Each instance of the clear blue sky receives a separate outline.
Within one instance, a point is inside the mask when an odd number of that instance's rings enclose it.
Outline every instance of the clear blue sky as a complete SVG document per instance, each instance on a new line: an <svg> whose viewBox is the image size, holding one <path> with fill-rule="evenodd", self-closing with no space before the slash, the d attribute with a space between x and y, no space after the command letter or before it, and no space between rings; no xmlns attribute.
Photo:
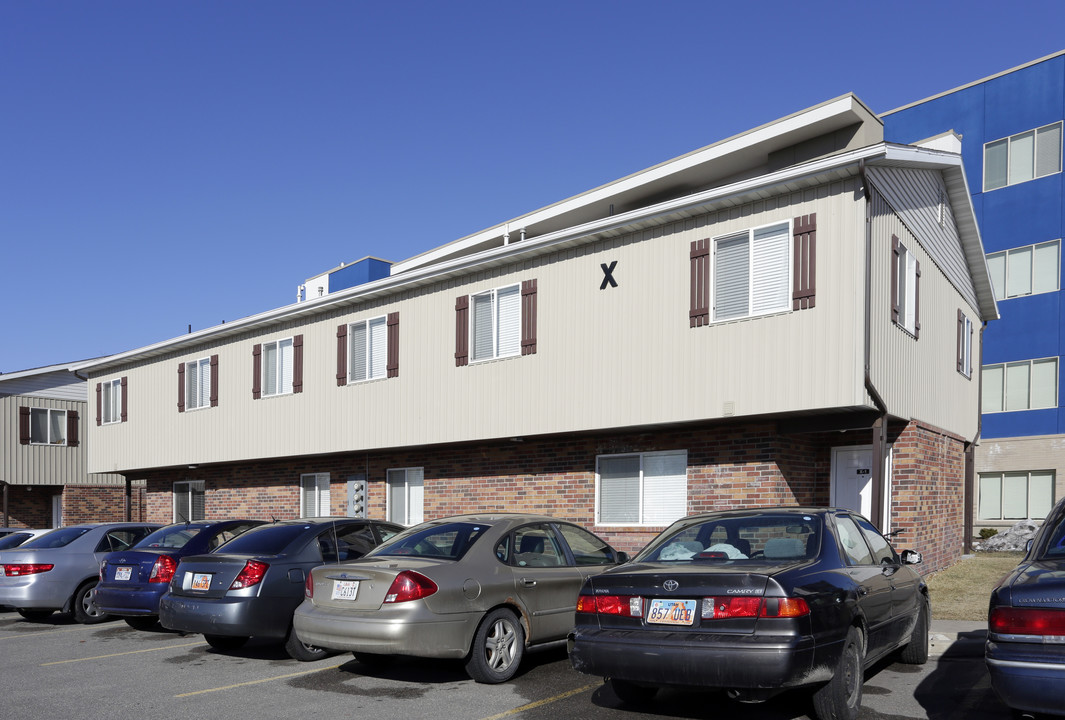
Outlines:
<svg viewBox="0 0 1065 720"><path fill-rule="evenodd" d="M0 1L0 262L3 284L0 372L10 372L126 351L294 302L297 284L320 272L367 255L399 260L850 91L879 113L1065 49L1065 2L717 2L509 2L161 1Z"/></svg>

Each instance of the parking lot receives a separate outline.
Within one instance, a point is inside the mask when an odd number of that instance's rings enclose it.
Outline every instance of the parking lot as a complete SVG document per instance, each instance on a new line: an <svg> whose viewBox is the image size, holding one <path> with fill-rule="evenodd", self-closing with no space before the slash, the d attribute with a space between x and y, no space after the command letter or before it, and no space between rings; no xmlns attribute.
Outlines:
<svg viewBox="0 0 1065 720"><path fill-rule="evenodd" d="M125 718L254 717L340 717L372 712L374 717L436 718L482 720L516 717L532 719L633 717L658 718L742 717L746 720L803 720L810 710L803 694L785 694L764 705L737 705L721 694L664 691L647 707L624 709L598 679L571 670L563 648L529 656L515 680L504 685L478 685L468 678L459 664L418 660L399 661L383 667L366 667L345 653L307 664L290 659L282 648L252 641L241 650L226 654L211 649L199 635L136 631L120 621L80 626L59 613L43 623L29 623L13 612L0 612L0 671L2 716L27 720L38 718ZM1009 714L991 692L982 659L969 652L955 656L949 651L921 668L887 663L868 673L862 719L1004 720Z"/></svg>

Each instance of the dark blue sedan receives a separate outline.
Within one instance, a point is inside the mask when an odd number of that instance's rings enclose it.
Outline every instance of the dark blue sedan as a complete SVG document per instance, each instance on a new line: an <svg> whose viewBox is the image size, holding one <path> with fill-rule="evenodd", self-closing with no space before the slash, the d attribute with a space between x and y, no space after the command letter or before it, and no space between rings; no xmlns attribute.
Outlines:
<svg viewBox="0 0 1065 720"><path fill-rule="evenodd" d="M139 629L149 629L157 625L160 599L166 591L181 558L186 556L207 553L265 521L240 519L236 520L187 522L174 524L158 529L129 549L107 554L101 563L100 580L96 588L95 602L102 612L121 617L132 627Z"/></svg>
<svg viewBox="0 0 1065 720"><path fill-rule="evenodd" d="M1029 547L1023 561L993 590L990 603L988 635L985 656L992 686L1004 703L1019 717L1037 713L1065 715L1065 498L1053 508Z"/></svg>

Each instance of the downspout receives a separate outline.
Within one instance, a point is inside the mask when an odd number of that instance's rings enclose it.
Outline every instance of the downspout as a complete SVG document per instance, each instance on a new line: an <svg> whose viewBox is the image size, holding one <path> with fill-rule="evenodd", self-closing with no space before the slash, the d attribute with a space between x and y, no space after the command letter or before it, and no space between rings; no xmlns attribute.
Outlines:
<svg viewBox="0 0 1065 720"><path fill-rule="evenodd" d="M871 192L863 158L859 160L858 170L862 183L862 189L865 200L865 247L866 251L865 268L864 369L864 385L880 415L873 425L873 465L871 474L872 486L872 503L871 520L876 527L885 530L884 515L884 490L885 484L884 471L887 441L887 406L874 384L871 375L872 272L872 217Z"/></svg>
<svg viewBox="0 0 1065 720"><path fill-rule="evenodd" d="M972 540L974 529L975 475L975 448L979 443L982 433L982 408L978 408L978 421L976 434L965 453L965 474L963 492L964 509L963 514L963 554L969 554L973 553ZM984 349L983 344L983 337L988 321L982 321L979 338L980 346L980 354L978 367L981 371L978 380L978 398L982 399L982 373Z"/></svg>

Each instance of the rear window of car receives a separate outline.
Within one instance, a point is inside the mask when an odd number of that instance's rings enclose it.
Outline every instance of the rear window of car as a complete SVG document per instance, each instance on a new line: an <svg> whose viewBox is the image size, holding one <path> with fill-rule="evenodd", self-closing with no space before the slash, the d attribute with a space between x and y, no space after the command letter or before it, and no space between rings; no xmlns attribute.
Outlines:
<svg viewBox="0 0 1065 720"><path fill-rule="evenodd" d="M1060 559L1065 558L1065 512L1058 517L1056 526L1051 530L1044 557L1051 559Z"/></svg>
<svg viewBox="0 0 1065 720"><path fill-rule="evenodd" d="M133 547L137 548L181 548L201 531L206 525L173 525L158 529L147 536Z"/></svg>
<svg viewBox="0 0 1065 720"><path fill-rule="evenodd" d="M486 524L456 522L449 522L413 528L398 535L369 553L366 557L395 556L432 557L459 560L488 528Z"/></svg>
<svg viewBox="0 0 1065 720"><path fill-rule="evenodd" d="M761 515L715 518L699 523L682 525L672 532L668 530L637 555L634 561L682 563L703 562L726 562L759 565L801 561L814 558L820 545L821 519L815 515L796 514L792 515Z"/></svg>
<svg viewBox="0 0 1065 720"><path fill-rule="evenodd" d="M22 549L45 548L54 548L66 546L89 531L91 528L77 527L57 529L39 537L33 539L18 547Z"/></svg>
<svg viewBox="0 0 1065 720"><path fill-rule="evenodd" d="M292 524L290 525L267 525L254 528L225 543L217 548L216 552L229 553L240 553L266 555L274 555L281 554L294 541L314 526L307 524Z"/></svg>
<svg viewBox="0 0 1065 720"><path fill-rule="evenodd" d="M0 550L13 548L19 546L32 536L31 533L15 532L7 535L0 539Z"/></svg>

